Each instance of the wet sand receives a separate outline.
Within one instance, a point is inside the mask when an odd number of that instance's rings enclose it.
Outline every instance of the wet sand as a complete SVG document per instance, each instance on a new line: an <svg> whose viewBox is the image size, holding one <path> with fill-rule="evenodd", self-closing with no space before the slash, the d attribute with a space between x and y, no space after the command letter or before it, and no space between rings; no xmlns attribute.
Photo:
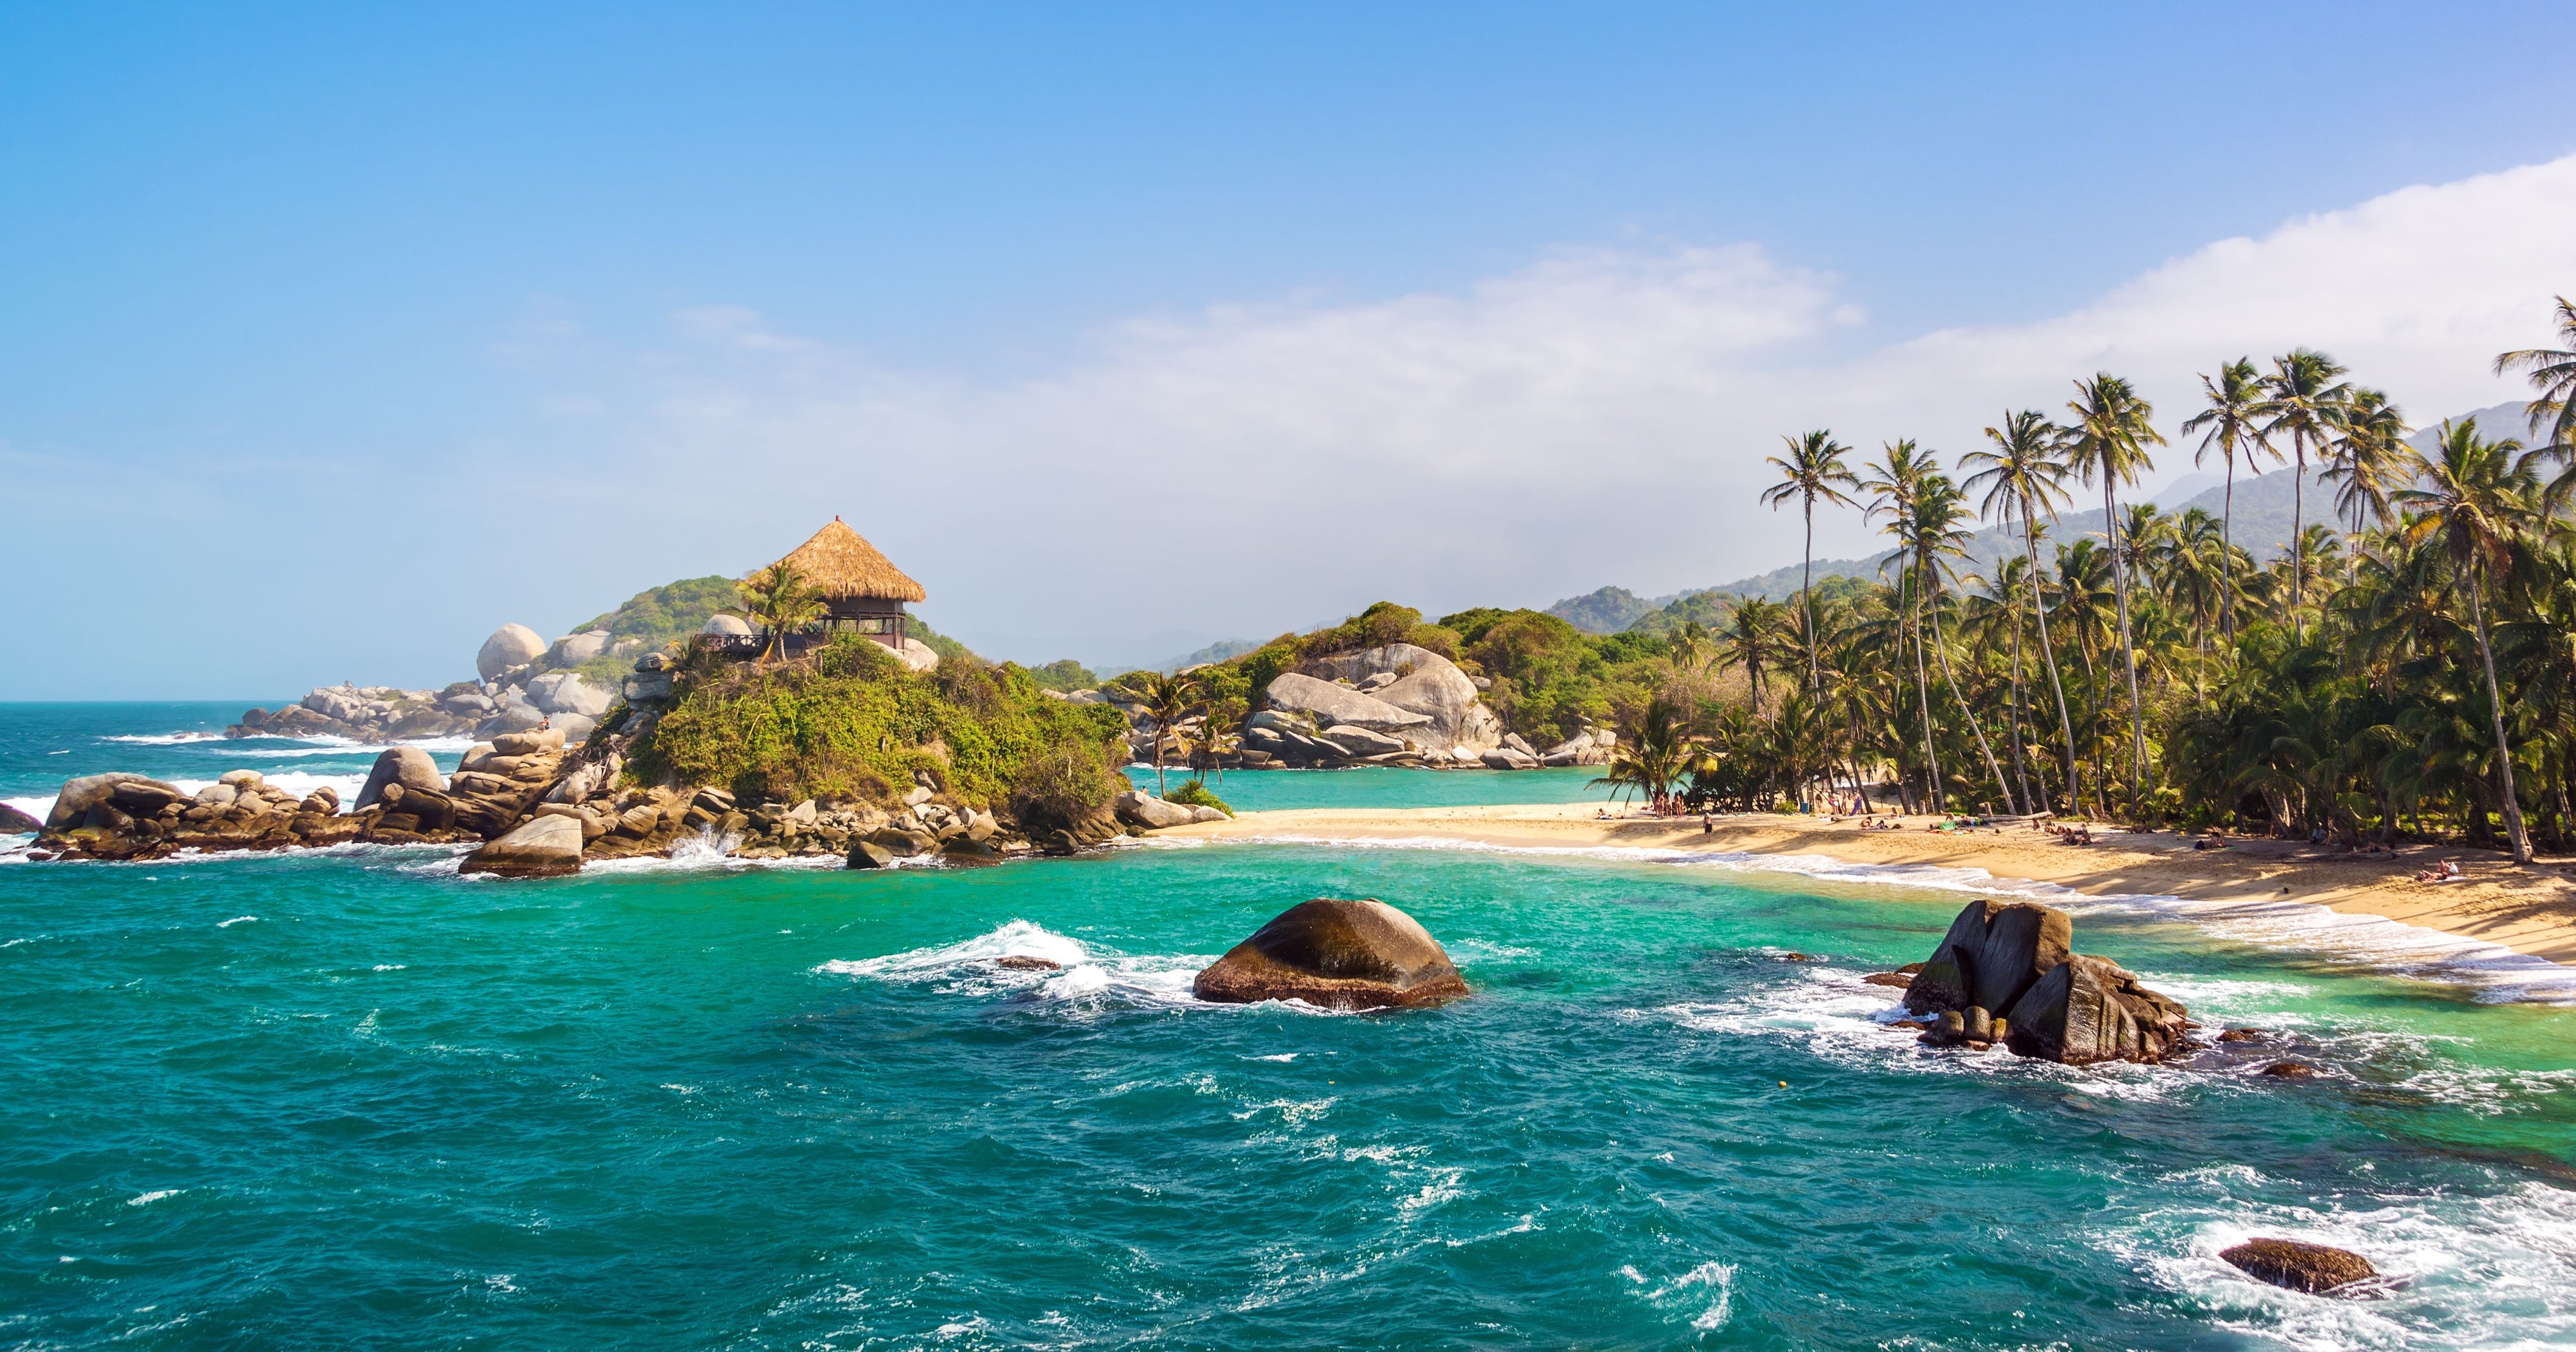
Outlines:
<svg viewBox="0 0 2576 1352"><path fill-rule="evenodd" d="M2394 859L2282 841L2234 839L2225 850L2195 851L2187 836L2095 830L2093 845L2075 846L2025 826L1963 834L1927 831L1934 818L1903 818L1895 831L1863 831L1857 822L1760 814L1721 816L1706 835L1699 819L1656 819L1637 813L1602 821L1593 804L1357 810L1323 809L1249 812L1232 821L1173 828L1159 835L1211 838L1314 837L1369 839L1427 838L1505 846L1638 848L1824 856L1844 863L1982 868L1999 879L2045 882L2092 894L2171 895L2198 901L2300 901L2479 939L2557 963L2576 965L2576 877L2556 863L2520 869L2496 853L2410 846ZM2412 875L2445 858L2459 861L2464 877L2454 883L2417 882Z"/></svg>

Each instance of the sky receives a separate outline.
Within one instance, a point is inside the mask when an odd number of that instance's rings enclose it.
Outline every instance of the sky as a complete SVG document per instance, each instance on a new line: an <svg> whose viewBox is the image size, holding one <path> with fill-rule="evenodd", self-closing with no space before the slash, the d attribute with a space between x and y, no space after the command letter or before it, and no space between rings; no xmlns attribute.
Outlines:
<svg viewBox="0 0 2576 1352"><path fill-rule="evenodd" d="M758 568L839 513L928 587L923 618L995 658L1125 665L1335 620L1383 597L1439 613L1473 604L1540 605L1612 582L1654 595L1794 563L1799 523L1757 503L1781 434L1824 426L1863 450L1908 435L1954 459L2009 407L2057 408L2097 368L2130 376L2172 431L2219 360L2321 346L2424 422L2511 398L2493 353L2546 342L2549 297L2576 292L2576 130L2562 92L2576 6L2536 5L2009 6L1419 5L43 6L0 1L0 556L31 638L0 646L0 699L277 698L343 679L430 686L467 676L482 636L513 621L553 636L664 580ZM1868 549L1870 522L1830 512L1816 523L1819 558ZM2179 437L2142 491L2192 472Z"/></svg>

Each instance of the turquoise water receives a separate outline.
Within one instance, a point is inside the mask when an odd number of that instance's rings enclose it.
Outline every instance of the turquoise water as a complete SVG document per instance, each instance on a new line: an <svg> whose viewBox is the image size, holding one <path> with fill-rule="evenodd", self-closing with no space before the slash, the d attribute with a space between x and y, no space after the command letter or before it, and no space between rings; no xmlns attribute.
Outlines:
<svg viewBox="0 0 2576 1352"><path fill-rule="evenodd" d="M1347 769L1234 771L1208 776L1208 787L1239 812L1333 807L1351 809L1610 802L1612 790L1590 786L1604 772L1598 767L1514 771L1470 770L1432 771L1371 766ZM1129 767L1130 780L1150 792L1157 785L1154 771ZM1163 777L1167 788L1178 786L1192 775L1167 768Z"/></svg>
<svg viewBox="0 0 2576 1352"><path fill-rule="evenodd" d="M642 865L531 884L462 880L437 849L0 870L0 1338L12 1346L763 1347L1980 1347L2491 1346L2576 1340L2576 1012L2471 999L2472 988L2388 975L2346 958L2249 946L2152 910L2087 907L2078 937L2219 1022L2280 1029L2323 1076L2294 1084L2252 1074L2274 1052L2199 1067L2079 1071L1925 1050L1874 1022L1890 1001L1859 975L1927 953L1958 895L1627 858L1236 843L951 871ZM1317 894L1382 896L1444 939L1478 994L1440 1011L1373 1017L1198 1005L1185 994L1193 970L1289 903ZM2363 1250L2398 1280L2375 1299L2310 1298L2245 1282L2213 1254L2247 1234L2291 1234ZM994 969L1008 951L1057 958L1057 974Z"/></svg>

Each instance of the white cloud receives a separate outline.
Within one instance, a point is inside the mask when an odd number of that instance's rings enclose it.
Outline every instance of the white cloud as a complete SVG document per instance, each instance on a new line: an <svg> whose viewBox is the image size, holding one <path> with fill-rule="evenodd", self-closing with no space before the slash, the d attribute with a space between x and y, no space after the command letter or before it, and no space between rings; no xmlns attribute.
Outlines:
<svg viewBox="0 0 2576 1352"><path fill-rule="evenodd" d="M1454 295L1417 295L1364 304L1221 306L1191 318L1136 320L1102 332L1081 359L1040 377L986 382L887 365L770 327L757 313L717 306L677 315L681 348L631 360L615 382L643 381L619 454L659 468L638 497L747 560L767 557L830 512L845 514L930 586L933 618L1010 656L1148 657L1194 633L1257 635L1338 615L1383 596L1435 609L1478 602L1537 604L1611 580L1653 591L1718 581L1795 560L1796 521L1755 504L1780 433L1827 425L1857 445L1906 434L1956 454L2007 406L2059 407L2073 378L2103 367L2130 375L2178 423L2204 371L2223 358L2318 345L2424 418L2498 402L2512 389L2487 373L2494 352L2543 339L2548 296L2576 288L2576 156L2548 164L2402 192L2207 247L2121 285L2082 310L2026 324L1939 331L1854 355L1828 356L1862 316L1832 278L1783 266L1758 247L1571 250ZM1820 522L1820 553L1862 549L1857 521Z"/></svg>

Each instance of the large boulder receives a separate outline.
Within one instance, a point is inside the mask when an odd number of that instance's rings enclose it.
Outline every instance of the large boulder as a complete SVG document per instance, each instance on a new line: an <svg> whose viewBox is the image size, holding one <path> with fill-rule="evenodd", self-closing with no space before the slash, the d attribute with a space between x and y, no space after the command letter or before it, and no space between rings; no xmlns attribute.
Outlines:
<svg viewBox="0 0 2576 1352"><path fill-rule="evenodd" d="M1194 993L1203 1000L1236 1003L1295 998L1320 1007L1351 1010L1427 1006L1468 995L1469 989L1438 942L1411 916L1381 901L1317 898L1286 910L1195 977Z"/></svg>
<svg viewBox="0 0 2576 1352"><path fill-rule="evenodd" d="M2073 954L2035 983L2010 1006L2008 1047L2016 1053L2077 1066L2107 1061L2159 1062L2185 1050L2187 1012L2181 1003L2139 985L2137 977L2104 958Z"/></svg>
<svg viewBox="0 0 2576 1352"><path fill-rule="evenodd" d="M2379 1275L2373 1265L2361 1255L2329 1246L2277 1238L2255 1238L2221 1251L2219 1257L2255 1278L2279 1286L2315 1294Z"/></svg>
<svg viewBox="0 0 2576 1352"><path fill-rule="evenodd" d="M430 755L416 746L397 746L380 753L358 797L354 800L353 811L363 810L381 799L388 784L401 783L406 790L419 789L443 793L449 788L447 777L440 773Z"/></svg>
<svg viewBox="0 0 2576 1352"><path fill-rule="evenodd" d="M753 634L753 628L742 616L718 612L710 617L701 628L700 634L712 637L747 637Z"/></svg>
<svg viewBox="0 0 2576 1352"><path fill-rule="evenodd" d="M1137 790L1120 793L1114 801L1114 811L1119 820L1150 829L1192 824L1197 818L1190 807L1172 803Z"/></svg>
<svg viewBox="0 0 2576 1352"><path fill-rule="evenodd" d="M78 825L91 808L109 803L119 785L129 781L137 781L168 792L174 799L186 796L176 787L146 776L125 772L108 772L67 779L58 791L57 798L44 823L44 830L55 832L66 831Z"/></svg>
<svg viewBox="0 0 2576 1352"><path fill-rule="evenodd" d="M1345 755L1357 759L1403 752L1409 748L1405 739L1346 724L1327 728L1317 735L1318 739L1331 744Z"/></svg>
<svg viewBox="0 0 2576 1352"><path fill-rule="evenodd" d="M1307 715L1319 727L1346 725L1398 736L1419 736L1433 721L1425 715L1406 710L1345 686L1293 672L1276 676L1264 694L1268 708Z"/></svg>
<svg viewBox="0 0 2576 1352"><path fill-rule="evenodd" d="M607 651L613 637L606 631L594 629L566 636L558 640L549 651L548 657L551 664L563 666L576 666L594 659Z"/></svg>
<svg viewBox="0 0 2576 1352"><path fill-rule="evenodd" d="M1423 750L1444 751L1463 746L1477 752L1497 745L1503 735L1499 719L1479 698L1479 687L1455 663L1435 652L1410 644L1401 643L1314 659L1303 670L1326 680L1345 679L1364 685L1379 681L1366 695L1394 708L1423 716L1427 722L1403 734ZM1332 721L1349 723L1357 720L1341 718Z"/></svg>
<svg viewBox="0 0 2576 1352"><path fill-rule="evenodd" d="M548 815L537 817L477 849L460 864L460 873L485 873L513 877L555 876L580 870L585 842L581 820L573 816Z"/></svg>
<svg viewBox="0 0 2576 1352"><path fill-rule="evenodd" d="M1906 1008L1918 1014L1977 1007L1996 1012L2006 1011L2038 980L2066 960L2072 950L2072 920L2065 912L2041 905L1981 899L1966 905L1916 977L1906 996Z"/></svg>
<svg viewBox="0 0 2576 1352"><path fill-rule="evenodd" d="M0 802L0 834L31 834L40 832L45 828L41 821L5 802Z"/></svg>
<svg viewBox="0 0 2576 1352"><path fill-rule="evenodd" d="M481 646L476 659L477 670L483 680L489 681L511 668L527 664L544 655L547 646L535 631L523 625L509 624L495 631Z"/></svg>
<svg viewBox="0 0 2576 1352"><path fill-rule="evenodd" d="M613 701L610 693L588 683L578 672L560 671L536 677L527 684L527 700L548 715L577 714L593 718L605 712Z"/></svg>
<svg viewBox="0 0 2576 1352"><path fill-rule="evenodd" d="M893 650L893 655L912 673L925 673L936 668L939 662L938 652L919 640L906 637L901 648Z"/></svg>

